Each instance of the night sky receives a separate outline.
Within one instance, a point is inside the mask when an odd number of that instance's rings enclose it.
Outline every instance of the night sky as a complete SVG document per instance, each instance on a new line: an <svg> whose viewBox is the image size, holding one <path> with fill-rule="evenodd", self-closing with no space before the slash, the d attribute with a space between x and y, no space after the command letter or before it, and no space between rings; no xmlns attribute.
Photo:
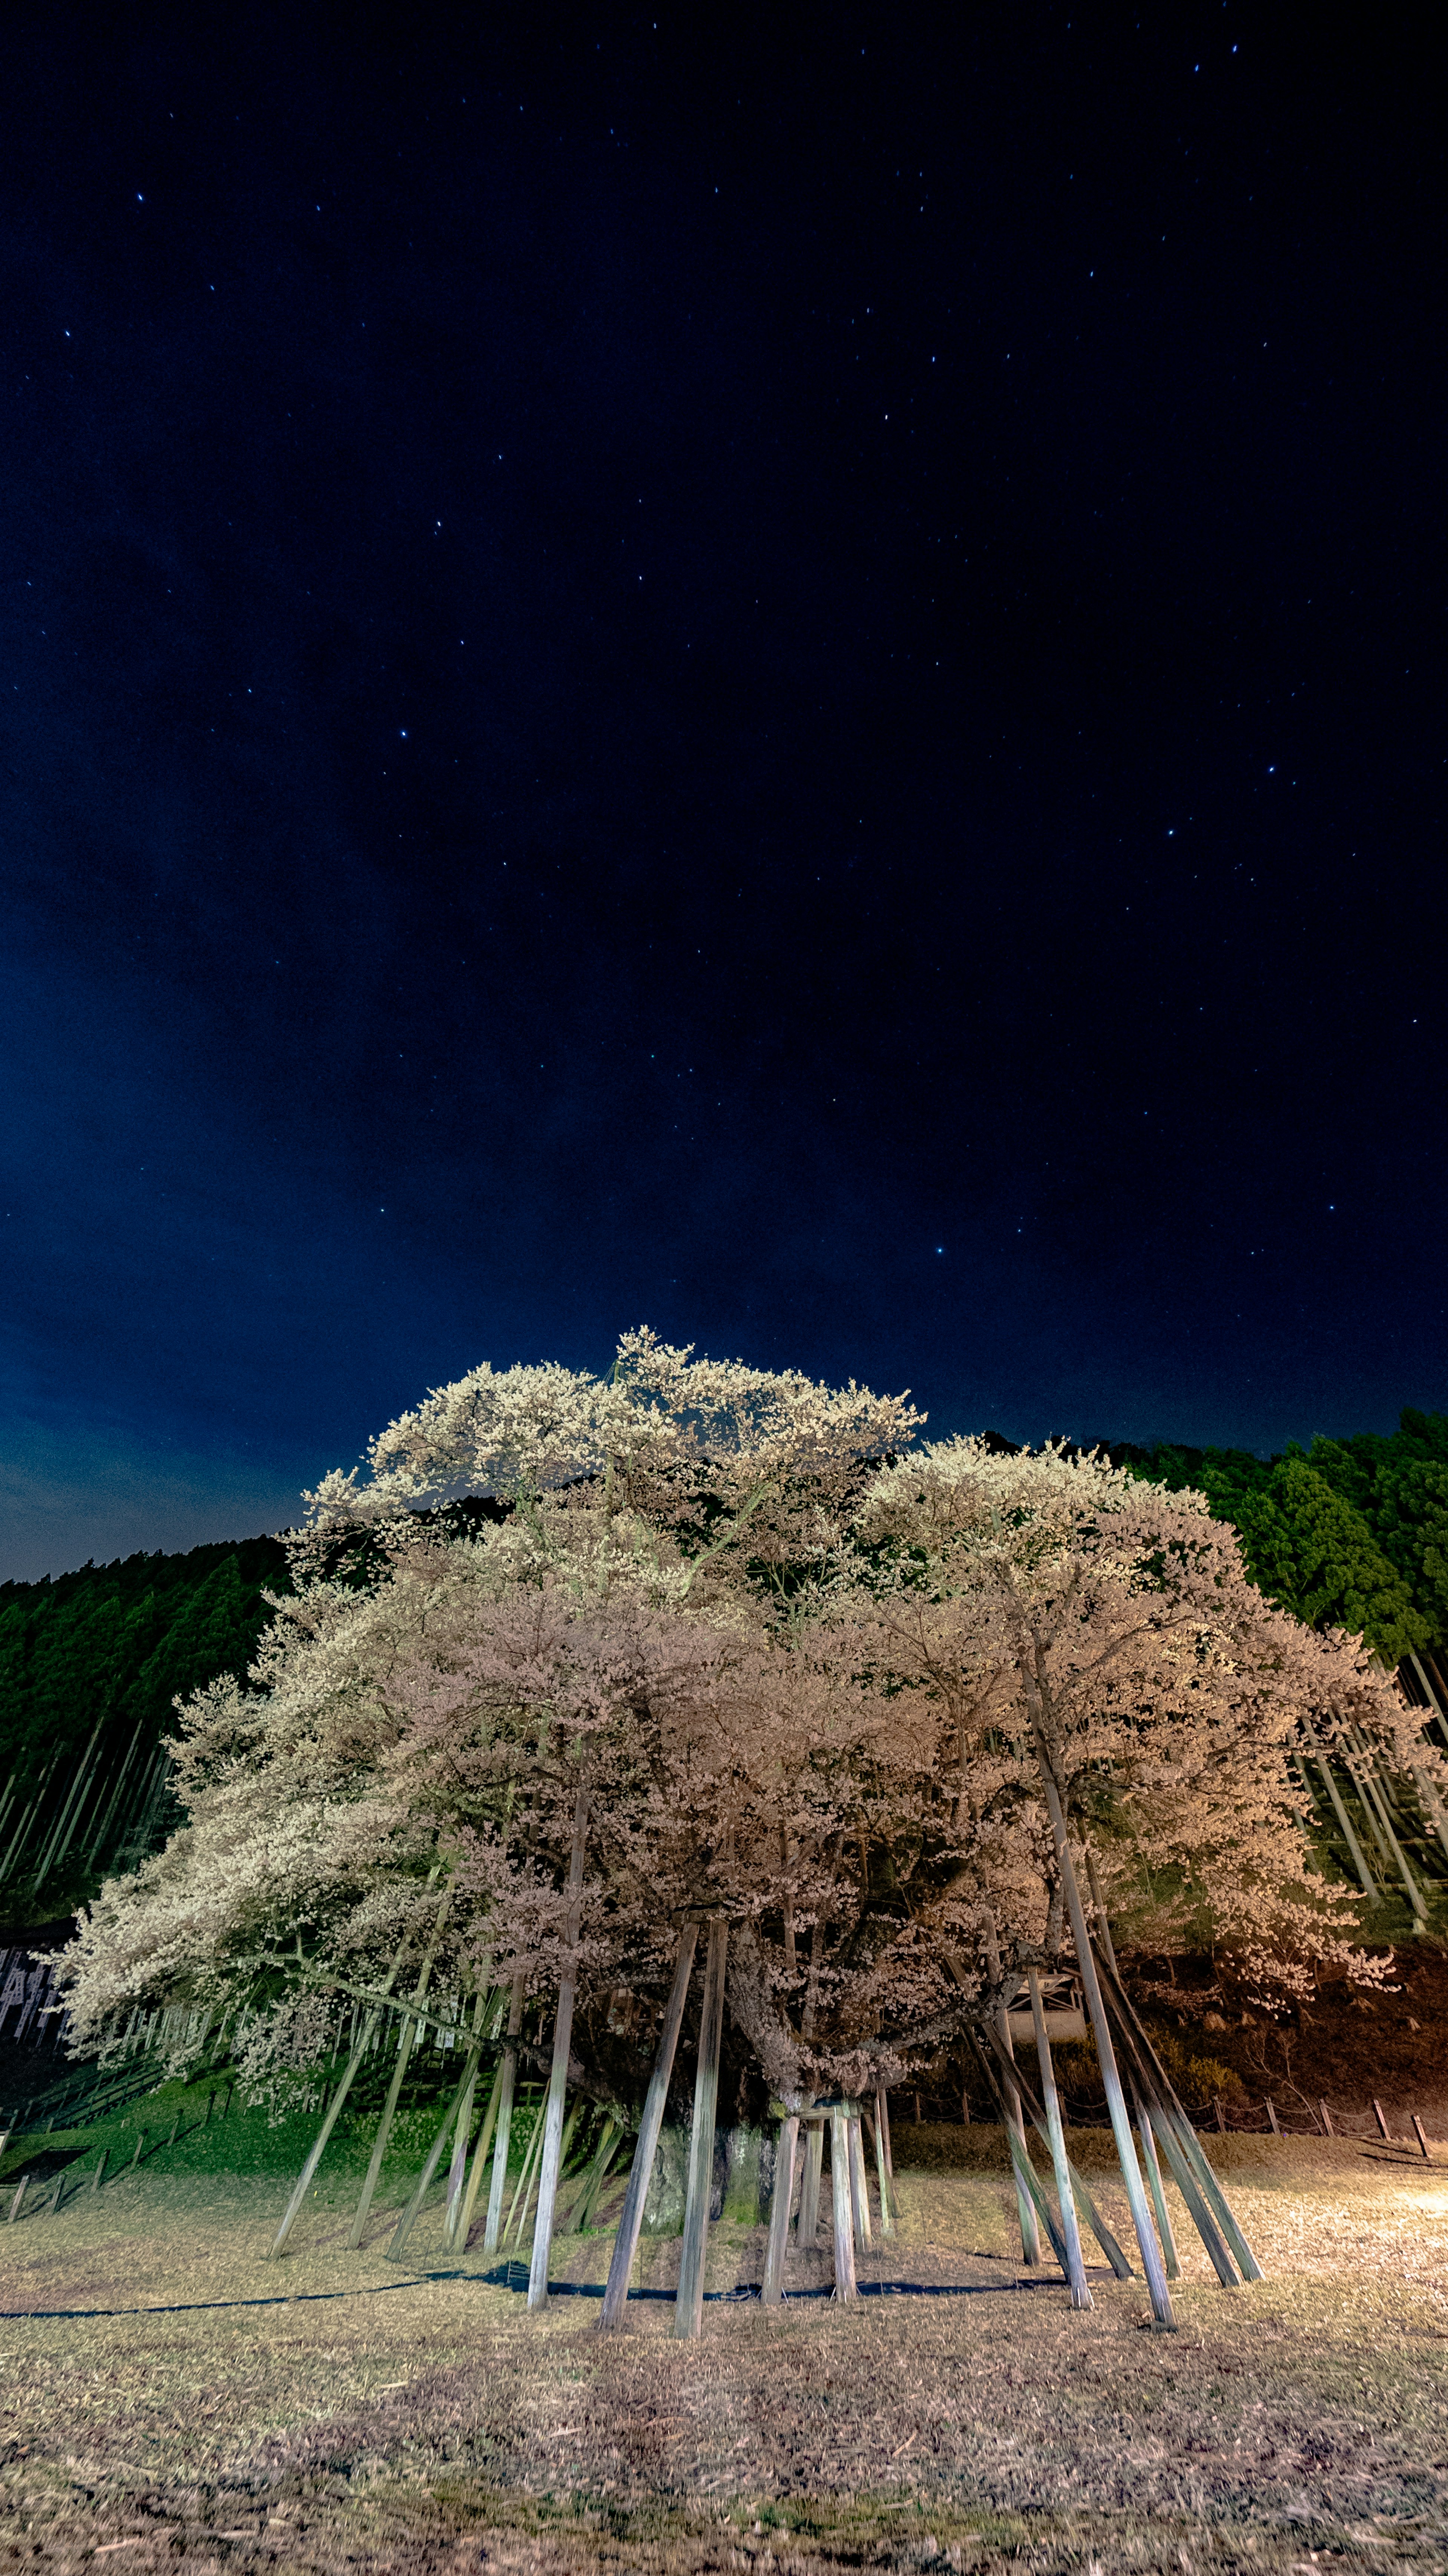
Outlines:
<svg viewBox="0 0 1448 2576"><path fill-rule="evenodd" d="M914 1391L933 1428L1278 1445L1448 1403L1443 1195L1443 139L1433 65L1383 12L1266 15L1228 8L644 13L39 10L9 19L0 187L4 1271L0 1576L274 1526L395 1412L483 1358L603 1366L630 1324L753 1362Z"/></svg>

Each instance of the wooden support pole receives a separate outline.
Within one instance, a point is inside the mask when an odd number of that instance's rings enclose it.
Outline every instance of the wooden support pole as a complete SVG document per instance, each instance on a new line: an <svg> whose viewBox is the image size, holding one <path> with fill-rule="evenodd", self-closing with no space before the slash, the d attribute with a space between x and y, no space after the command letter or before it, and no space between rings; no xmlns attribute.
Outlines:
<svg viewBox="0 0 1448 2576"><path fill-rule="evenodd" d="M1038 1729L1039 1767L1088 2008L1096 2038L1097 2052L1117 2151L1149 2287L1154 2320L1162 2330L1175 2330L1175 2321L1161 2249L1157 2241L1136 2152L1066 1828L1065 1817L1045 1742Z"/></svg>
<svg viewBox="0 0 1448 2576"><path fill-rule="evenodd" d="M1014 2052L1008 2014L1003 2008L994 2027L999 2051L1004 2061L1004 2121L1007 2129L1013 2131L1022 2156L1029 2165L1019 2088L1014 2078ZM1023 2260L1030 2267L1040 2262L1040 2245L1036 2211L1032 2195L1021 2184L1019 2159L1013 2152L1012 2163L1015 2174ZM1003 1975L993 1919L988 1913L985 1920L987 1963L993 1981L999 1984Z"/></svg>
<svg viewBox="0 0 1448 2576"><path fill-rule="evenodd" d="M1265 2104L1270 2126L1273 2134L1279 2138L1282 2134L1274 2103L1270 2097L1266 2097Z"/></svg>
<svg viewBox="0 0 1448 2576"><path fill-rule="evenodd" d="M579 2233L586 2228L625 2124L617 2111L610 2105L606 2113L590 2164L585 2175L583 2188L571 2211L568 2224L570 2232Z"/></svg>
<svg viewBox="0 0 1448 2576"><path fill-rule="evenodd" d="M995 2096L1010 2157L1018 2200L1027 2199L1039 2224L1043 2225L1064 2278L1069 2277L1066 2243L1029 2156L1026 2145L1007 2115L1006 2080L1003 2046L996 2026L987 2024L987 2035L1003 2061L1002 2069L993 2067L977 2032L969 2033L990 2093ZM1043 2120L1032 2103L1032 2124L1043 2138L1048 2136ZM1018 2093L1029 2099L1024 2080L1017 2071L1011 2079ZM1118 2247L1115 2258L1124 2268L1124 2277L1133 2277ZM1101 2226L1091 2206L1093 2225ZM1069 2169L1075 2183L1074 2169Z"/></svg>
<svg viewBox="0 0 1448 2576"><path fill-rule="evenodd" d="M893 2202L892 2182L889 2170L887 2117L884 2088L877 2088L875 2130L874 2140L881 2213L881 2239L889 2239L896 2234L896 2214Z"/></svg>
<svg viewBox="0 0 1448 2576"><path fill-rule="evenodd" d="M501 2061L495 2070L482 2125L473 2153L466 2186L453 2235L449 2242L452 2248L466 2250L474 2216L474 2210L494 2133L502 2087L503 2069Z"/></svg>
<svg viewBox="0 0 1448 2576"><path fill-rule="evenodd" d="M509 2159L517 2064L517 2042L521 2029L525 1989L524 1972L518 1971L513 1984L505 2044L501 2061L496 2135L483 2247L488 2252L498 2250L503 2201Z"/></svg>
<svg viewBox="0 0 1448 2576"><path fill-rule="evenodd" d="M877 2122L870 2112L862 2106L860 2114L862 2133L862 2152L867 2166L873 2161L880 2190L881 2238L889 2233L889 2207L882 2147L880 2143Z"/></svg>
<svg viewBox="0 0 1448 2576"><path fill-rule="evenodd" d="M588 1790L580 1788L576 1797L567 1891L568 1907L565 1924L565 1955L555 2022L553 2054L545 2117L537 2215L533 2242L527 2305L531 2313L548 2306L548 2272L562 2154L564 2105L576 1988L578 1943L589 1802Z"/></svg>
<svg viewBox="0 0 1448 2576"><path fill-rule="evenodd" d="M449 2131L459 2116L464 2099L470 2099L483 2043L482 2034L477 2033L458 2079L452 2099L435 2135L418 2182L396 2225L388 2250L390 2259L399 2260L439 2164Z"/></svg>
<svg viewBox="0 0 1448 2576"><path fill-rule="evenodd" d="M7 2224L14 2224L20 2215L30 2177L28 2171L21 2174L7 2214Z"/></svg>
<svg viewBox="0 0 1448 2576"><path fill-rule="evenodd" d="M617 2331L624 2321L629 2280L635 2258L686 2002L698 1935L698 1924L690 1922L681 1929L671 1990L657 2049L611 2261L599 2323L600 2331Z"/></svg>
<svg viewBox="0 0 1448 2576"><path fill-rule="evenodd" d="M1078 2168L1068 2159L1068 2170L1078 2213L1085 2218L1116 2277L1123 2280L1136 2278L1132 2265L1101 2214ZM1028 2103L1035 2133L1049 2146L1049 2135L1042 2107L1036 2104L1018 2067L1013 2078L1018 2092ZM1004 2119L1001 2083L976 2039L976 2048L989 2088L995 2092L1009 2141L1015 2134ZM1023 2146L1018 2143L1012 2150L1013 2167L1019 2174L1032 2172ZM985 2025L985 2036L1000 2053L1001 2042L994 2025Z"/></svg>
<svg viewBox="0 0 1448 2576"><path fill-rule="evenodd" d="M565 2170L575 2131L583 2105L576 2100L565 2119L558 2152L560 2173ZM524 2203L518 2232L520 2243L527 2230L532 2201L532 2186ZM535 2217L533 2238L530 2250L530 2280L537 2252L539 2218ZM546 2153L546 2118L540 2125L544 2139L544 2153ZM550 2227L549 2244L551 2253L552 2231Z"/></svg>
<svg viewBox="0 0 1448 2576"><path fill-rule="evenodd" d="M776 2149L774 2190L761 2301L766 2305L780 2304L782 2299L790 2213L792 2200L799 2128L798 2117L789 2117L781 2124Z"/></svg>
<svg viewBox="0 0 1448 2576"><path fill-rule="evenodd" d="M366 2034L352 2054L307 2158L268 2252L268 2259L276 2259L283 2250L344 2104L353 2079L361 2064L371 2031L379 2016L375 2008L369 2019ZM208 2097L208 2119L211 2112Z"/></svg>
<svg viewBox="0 0 1448 2576"><path fill-rule="evenodd" d="M1238 2277L1228 2249L1200 2190L1197 2179L1183 2151L1176 2126L1168 2112L1154 2104L1150 2106L1151 2125L1171 2167L1176 2181L1218 2277L1224 2287L1239 2287Z"/></svg>
<svg viewBox="0 0 1448 2576"><path fill-rule="evenodd" d="M712 2191L713 2157L729 1924L720 1916L710 1923L691 2139L686 2205L674 2334L686 2339L701 2335L709 2205Z"/></svg>
<svg viewBox="0 0 1448 2576"><path fill-rule="evenodd" d="M100 2153L93 2177L91 2186L92 2194L97 2193L101 2186L106 2168L109 2151L103 2148Z"/></svg>
<svg viewBox="0 0 1448 2576"><path fill-rule="evenodd" d="M1039 1974L1034 1968L1028 1971L1028 1983L1045 2108L1056 2182L1071 2307L1079 2311L1090 2310L1094 2305L1086 2278L1059 2101L1043 2009Z"/></svg>
<svg viewBox="0 0 1448 2576"><path fill-rule="evenodd" d="M1431 2161L1430 2146L1420 2117L1415 2111L1411 2116L1413 2126L1425 2161Z"/></svg>
<svg viewBox="0 0 1448 2576"><path fill-rule="evenodd" d="M1391 2142L1391 2133L1380 2100L1376 2097L1372 2097L1372 2106L1379 2132L1384 2140Z"/></svg>
<svg viewBox="0 0 1448 2576"><path fill-rule="evenodd" d="M1261 2281L1263 2273L1209 2162L1196 2131L1188 2117L1119 1977L1107 1970L1113 2009L1128 2052L1134 2056L1148 2099L1154 2096L1164 2107L1163 2112L1194 2175L1203 2201L1213 2212L1233 2257L1246 2281ZM1153 2125L1160 2140L1162 2129L1154 2114Z"/></svg>
<svg viewBox="0 0 1448 2576"><path fill-rule="evenodd" d="M823 2157L824 2135L822 2122L814 2122L808 2129L796 2231L796 2246L799 2251L814 2250L817 2238Z"/></svg>
<svg viewBox="0 0 1448 2576"><path fill-rule="evenodd" d="M1318 2107L1324 2135L1328 2137L1335 2136L1330 2111L1326 2100L1320 2098Z"/></svg>
<svg viewBox="0 0 1448 2576"><path fill-rule="evenodd" d="M518 2182L509 2210L503 2242L520 2240L531 2203L534 2170L542 2145L544 2125L544 2104L539 2102Z"/></svg>
<svg viewBox="0 0 1448 2576"><path fill-rule="evenodd" d="M417 2023L405 2015L394 2067L357 2209L347 2239L350 2250L360 2246L386 2149ZM420 2005L425 1998L433 1963L449 1910L451 1891L445 1889L411 2001Z"/></svg>
<svg viewBox="0 0 1448 2576"><path fill-rule="evenodd" d="M477 2075L475 2067L473 2077L458 2107L452 2156L450 2161L443 2235L444 2247L450 2249L455 2245L467 2175L468 2157ZM476 2035L482 2032L487 1990L485 1986L479 1988L474 2015L474 2030Z"/></svg>
<svg viewBox="0 0 1448 2576"><path fill-rule="evenodd" d="M1143 2161L1168 2278L1180 2278L1180 2265L1166 2202L1155 2140L1149 2115L1138 2084L1134 2077L1131 2082L1132 2101Z"/></svg>
<svg viewBox="0 0 1448 2576"><path fill-rule="evenodd" d="M848 2121L843 2111L831 2112L830 2133L835 2299L841 2302L853 2301L857 2290L855 2267L849 2164Z"/></svg>
<svg viewBox="0 0 1448 2576"><path fill-rule="evenodd" d="M870 2213L861 2139L861 2122L859 2116L851 2116L847 2122L853 2230L856 2249L870 2251L872 2242Z"/></svg>

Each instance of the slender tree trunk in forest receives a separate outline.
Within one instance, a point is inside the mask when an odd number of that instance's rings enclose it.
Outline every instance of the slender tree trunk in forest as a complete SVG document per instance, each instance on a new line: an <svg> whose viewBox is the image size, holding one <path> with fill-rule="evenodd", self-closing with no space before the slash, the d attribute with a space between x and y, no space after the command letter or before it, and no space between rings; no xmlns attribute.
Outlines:
<svg viewBox="0 0 1448 2576"><path fill-rule="evenodd" d="M110 1800L104 1811L101 1822L92 1837L87 1853L87 1867L94 1867L98 1855L105 1845L131 1764L141 1740L142 1724L138 1721L115 1781Z"/></svg>
<svg viewBox="0 0 1448 2576"><path fill-rule="evenodd" d="M37 1889L49 1874L56 1854L63 1830L71 1821L83 1792L93 1752L101 1731L102 1722L98 1720L69 1791L44 1846L34 1875Z"/></svg>
<svg viewBox="0 0 1448 2576"><path fill-rule="evenodd" d="M727 1920L717 1917L710 1922L684 2225L674 2334L684 2339L701 2334L707 2236L713 2173L713 2157L728 1937Z"/></svg>
<svg viewBox="0 0 1448 2576"><path fill-rule="evenodd" d="M547 2306L549 2261L560 2167L565 2094L576 1987L578 1941L589 1800L588 1791L580 1789L576 1798L568 1883L568 1909L565 1931L565 1967L560 1985L540 2175L538 2209L531 2260L528 2307L531 2312Z"/></svg>
<svg viewBox="0 0 1448 2576"><path fill-rule="evenodd" d="M599 2324L601 2332L617 2331L624 2319L628 2287L635 2256L683 2018L698 1935L698 1923L687 1923L680 1933L672 1988L657 2048L611 2262Z"/></svg>
<svg viewBox="0 0 1448 2576"><path fill-rule="evenodd" d="M1364 1894L1374 1903L1380 1902L1380 1892L1370 1870L1344 1805L1329 1763L1319 1752L1315 1758L1340 1828L1346 1842Z"/></svg>
<svg viewBox="0 0 1448 2576"><path fill-rule="evenodd" d="M601 2189L624 2125L618 2114L610 2107L606 2112L593 2154L584 2177L583 2188L568 2215L568 2232L579 2234L587 2227L592 2210Z"/></svg>
<svg viewBox="0 0 1448 2576"><path fill-rule="evenodd" d="M1401 1877L1418 1928L1426 1928L1427 1916L1421 1893L1396 1835L1382 1794L1368 1770L1360 1777L1351 1760L1346 1760L1345 1766L1358 1792L1360 1802L1371 1817L1385 1856Z"/></svg>

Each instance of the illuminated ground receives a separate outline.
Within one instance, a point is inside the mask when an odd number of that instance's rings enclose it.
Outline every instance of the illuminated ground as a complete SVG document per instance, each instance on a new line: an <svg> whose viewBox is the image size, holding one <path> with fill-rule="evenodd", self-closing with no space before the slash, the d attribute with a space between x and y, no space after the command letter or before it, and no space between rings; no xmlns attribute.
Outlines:
<svg viewBox="0 0 1448 2576"><path fill-rule="evenodd" d="M517 2296L483 2283L479 2250L450 2278L434 2215L419 2222L412 2267L388 2262L386 2214L361 2253L343 2248L350 2185L323 2182L281 2267L261 2259L280 2196L271 2176L141 2171L0 2233L4 2370L0 2454L0 2566L209 2569L767 2570L946 2565L988 2569L1428 2568L1448 2565L1448 2170L1355 2144L1226 2140L1220 2161L1270 2278L1257 2288L1222 2292L1186 2236L1177 2336L1149 2334L1142 2287L1100 2283L1095 2314L1073 2318L1057 2286L1018 2291L997 2133L969 2133L977 2171L902 2177L903 2238L861 2275L982 2284L971 2298L869 2299L847 2314L814 2300L768 2315L756 2306L709 2306L701 2345L676 2344L667 2303L637 2303L627 2340L600 2341L594 2303L571 2298L529 2321ZM711 2286L758 2275L759 2239L719 2228L711 2244ZM608 2238L562 2240L557 2274L601 2280ZM649 2248L648 2277L667 2283L675 2245ZM1103 2186L1108 2211L1126 2234L1122 2196Z"/></svg>

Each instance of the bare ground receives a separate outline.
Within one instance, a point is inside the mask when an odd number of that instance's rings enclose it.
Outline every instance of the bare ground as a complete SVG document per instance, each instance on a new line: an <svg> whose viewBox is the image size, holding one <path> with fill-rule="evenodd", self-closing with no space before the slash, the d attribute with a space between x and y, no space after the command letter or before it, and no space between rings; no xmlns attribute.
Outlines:
<svg viewBox="0 0 1448 2576"><path fill-rule="evenodd" d="M1443 2569L1448 2558L1448 2168L1360 2144L1227 2138L1218 2159L1269 2278L1255 2288L1219 2289L1172 2194L1184 2260L1175 2336L1151 2333L1144 2287L1097 2279L1095 2313L1073 2317L1056 2280L1024 2288L998 2131L968 2132L972 2170L901 2175L902 2237L861 2264L862 2278L976 2285L968 2297L872 2297L843 2312L825 2299L709 2305L701 2343L676 2343L667 2302L634 2302L626 2338L599 2338L596 2301L561 2296L542 2318L483 2277L487 2258L444 2256L435 2213L419 2221L408 2266L387 2260L388 2212L360 2253L346 2252L347 2182L322 2183L281 2265L262 2259L283 2193L267 2178L129 2174L0 2234L0 2568L220 2571L528 2570L551 2576L946 2567L991 2570ZM760 2237L720 2226L711 2237L711 2288L759 2277ZM560 2239L555 2277L602 2281L609 2237ZM678 2245L645 2247L645 2281L668 2287ZM1125 2238L1125 2196L1102 2176L1102 2205ZM1108 2141L1082 2133L1081 2161L1101 2166Z"/></svg>

